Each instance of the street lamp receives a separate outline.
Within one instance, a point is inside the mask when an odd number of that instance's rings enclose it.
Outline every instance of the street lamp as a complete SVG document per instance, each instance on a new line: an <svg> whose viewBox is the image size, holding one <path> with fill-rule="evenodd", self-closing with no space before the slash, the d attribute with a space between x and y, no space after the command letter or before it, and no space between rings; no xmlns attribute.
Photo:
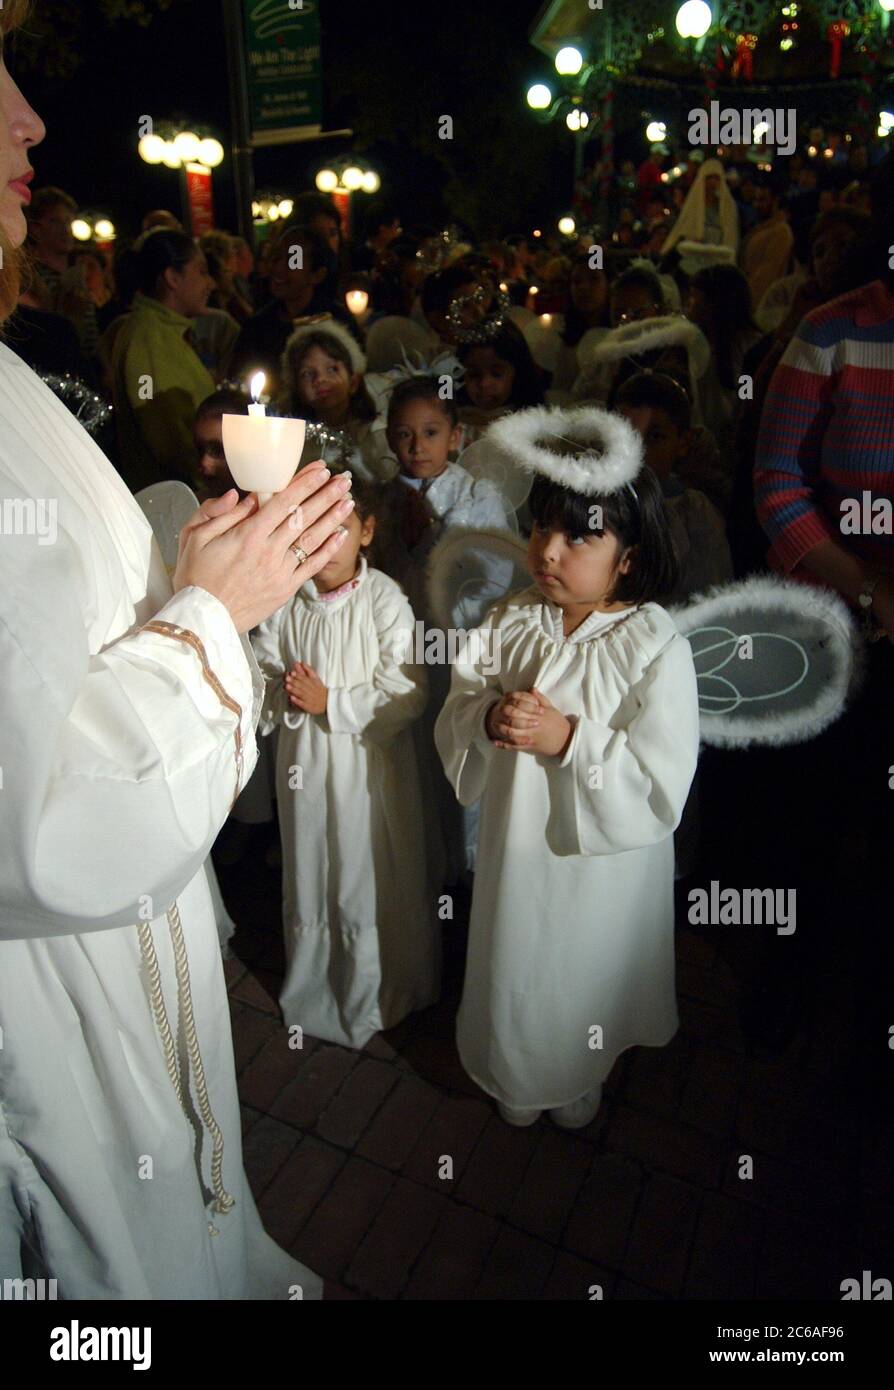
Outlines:
<svg viewBox="0 0 894 1390"><path fill-rule="evenodd" d="M539 111L548 109L552 102L552 93L550 88L542 83L538 83L529 88L527 94L527 102L531 109Z"/></svg>
<svg viewBox="0 0 894 1390"><path fill-rule="evenodd" d="M686 0L677 11L675 22L677 31L682 38L704 39L713 22L712 10L705 0Z"/></svg>
<svg viewBox="0 0 894 1390"><path fill-rule="evenodd" d="M583 56L577 48L571 46L560 49L555 59L555 67L558 74L565 76L575 76L580 73L583 66Z"/></svg>
<svg viewBox="0 0 894 1390"><path fill-rule="evenodd" d="M652 120L646 127L645 135L650 144L660 144L665 140L667 133L667 127L665 122Z"/></svg>
<svg viewBox="0 0 894 1390"><path fill-rule="evenodd" d="M224 157L224 147L216 138L189 130L179 130L174 126L169 126L142 136L138 143L138 153L144 162L182 171L181 200L187 211L187 219L194 235L208 230L214 225L212 205L211 171L220 165Z"/></svg>
<svg viewBox="0 0 894 1390"><path fill-rule="evenodd" d="M351 197L359 191L373 196L381 187L381 178L376 171L354 156L345 156L318 171L315 177L315 183L318 190L331 196L336 205L342 220L345 236L350 234Z"/></svg>
<svg viewBox="0 0 894 1390"><path fill-rule="evenodd" d="M569 238L574 236L576 229L576 222L573 216L569 215L564 215L558 222L558 230L564 236Z"/></svg>

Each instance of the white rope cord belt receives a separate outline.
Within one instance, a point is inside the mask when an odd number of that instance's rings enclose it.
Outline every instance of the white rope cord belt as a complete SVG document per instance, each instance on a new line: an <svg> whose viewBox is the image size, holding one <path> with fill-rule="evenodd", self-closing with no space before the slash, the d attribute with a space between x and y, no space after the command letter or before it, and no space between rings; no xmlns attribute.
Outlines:
<svg viewBox="0 0 894 1390"><path fill-rule="evenodd" d="M224 1145L222 1132L212 1111L195 1023L187 954L178 905L176 901L166 914L173 949L178 995L178 1003L187 1049L189 1069L193 1077L200 1116L212 1139L211 1185L214 1196L213 1211L225 1215L235 1204L235 1200L224 1188L222 1177ZM144 921L137 924L141 954L147 972L151 1010L161 1040L167 1070L185 1116L189 1120L185 1091L180 1074L174 1038L165 1002L161 981L161 975L150 924ZM220 1233L210 1221L209 1231L213 1236Z"/></svg>
<svg viewBox="0 0 894 1390"><path fill-rule="evenodd" d="M213 1211L222 1214L229 1213L236 1201L224 1188L222 1177L224 1144L222 1132L212 1111L194 1017L187 952L177 901L165 913L173 949L177 986L179 1015L187 1048L188 1070L185 1088L181 1079L175 1041L168 1016L161 981L161 974L150 924L142 920L138 925L141 956L147 973L151 1011L161 1042L167 1070L185 1116L191 1125L187 1102L189 1091L189 1073L193 1078L200 1117L212 1140L211 1185L214 1196ZM227 693L211 667L202 640L188 629L154 619L141 629L171 638L191 647L200 660L203 676L225 707L236 716L235 741L236 785L233 803L241 790L243 771L243 752L241 734L242 708ZM220 1234L213 1222L208 1222L210 1235Z"/></svg>

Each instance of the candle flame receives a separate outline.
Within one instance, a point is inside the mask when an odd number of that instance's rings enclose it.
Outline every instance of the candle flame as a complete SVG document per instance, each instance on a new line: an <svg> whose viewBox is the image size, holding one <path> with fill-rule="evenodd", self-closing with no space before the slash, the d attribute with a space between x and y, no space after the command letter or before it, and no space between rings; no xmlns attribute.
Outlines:
<svg viewBox="0 0 894 1390"><path fill-rule="evenodd" d="M258 402L266 384L266 377L264 371L258 371L251 379L250 386L250 390L253 401Z"/></svg>

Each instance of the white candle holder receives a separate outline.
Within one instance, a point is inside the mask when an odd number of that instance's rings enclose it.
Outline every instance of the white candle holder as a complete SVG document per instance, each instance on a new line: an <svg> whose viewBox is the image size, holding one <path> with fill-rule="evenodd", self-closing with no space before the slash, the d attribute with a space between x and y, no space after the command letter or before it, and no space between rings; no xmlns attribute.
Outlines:
<svg viewBox="0 0 894 1390"><path fill-rule="evenodd" d="M232 476L238 487L246 492L257 492L259 505L264 505L273 495L286 487L296 472L305 445L306 421L298 419L274 417L254 413L247 415L223 414L222 419L222 434L224 453Z"/></svg>

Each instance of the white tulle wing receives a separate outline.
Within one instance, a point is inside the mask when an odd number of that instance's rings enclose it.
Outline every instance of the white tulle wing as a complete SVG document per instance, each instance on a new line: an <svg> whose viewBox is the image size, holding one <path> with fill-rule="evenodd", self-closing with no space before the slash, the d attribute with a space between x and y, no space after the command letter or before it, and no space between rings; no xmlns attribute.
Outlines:
<svg viewBox="0 0 894 1390"><path fill-rule="evenodd" d="M174 479L153 484L136 494L136 500L142 509L153 530L169 574L173 573L177 563L180 530L199 507L197 496L186 484Z"/></svg>
<svg viewBox="0 0 894 1390"><path fill-rule="evenodd" d="M843 601L831 591L769 576L759 576L698 595L685 607L670 610L681 633L689 640L694 656L698 683L701 734L705 743L718 747L783 746L813 739L839 717L858 682L861 666L861 641L856 624Z"/></svg>
<svg viewBox="0 0 894 1390"><path fill-rule="evenodd" d="M452 527L433 549L429 559L427 579L430 609L439 627L446 631L452 629L468 631L480 626L488 610L508 594L529 587L532 579L525 563L527 548L524 542L506 530Z"/></svg>

